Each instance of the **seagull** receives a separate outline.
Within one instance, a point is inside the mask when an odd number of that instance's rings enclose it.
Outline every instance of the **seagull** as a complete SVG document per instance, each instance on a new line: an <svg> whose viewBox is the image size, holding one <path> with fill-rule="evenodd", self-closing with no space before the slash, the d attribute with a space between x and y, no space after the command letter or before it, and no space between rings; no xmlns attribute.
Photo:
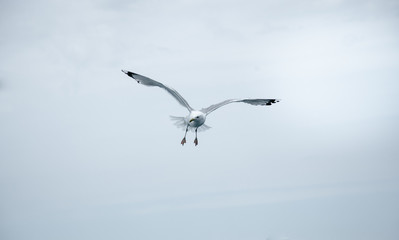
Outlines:
<svg viewBox="0 0 399 240"><path fill-rule="evenodd" d="M229 99L202 109L198 110L193 109L188 103L176 90L165 85L159 82L145 76L125 70L121 71L137 81L137 83L147 86L154 86L159 87L165 90L177 100L179 104L186 108L190 114L185 117L179 117L171 116L171 119L175 121L175 125L184 129L185 129L184 137L181 142L183 147L186 142L186 137L188 130L195 130L195 138L194 143L196 147L198 145L197 130L206 130L211 128L205 124L206 118L210 113L223 106L232 103L241 102L253 105L265 106L269 106L280 101L280 99L253 99L249 98L233 99Z"/></svg>

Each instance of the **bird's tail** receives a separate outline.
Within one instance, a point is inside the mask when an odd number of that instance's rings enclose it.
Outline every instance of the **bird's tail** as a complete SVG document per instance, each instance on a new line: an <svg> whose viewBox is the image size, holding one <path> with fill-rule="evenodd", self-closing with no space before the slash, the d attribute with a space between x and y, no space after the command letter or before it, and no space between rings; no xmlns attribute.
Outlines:
<svg viewBox="0 0 399 240"><path fill-rule="evenodd" d="M186 128L188 124L187 119L184 117L182 117L170 116L171 120L174 121L174 125L179 128L185 131ZM198 129L198 131L205 131L211 128L211 127L205 124L202 124ZM189 127L190 130L193 131L196 129L194 128Z"/></svg>
<svg viewBox="0 0 399 240"><path fill-rule="evenodd" d="M170 116L171 120L174 121L174 125L177 127L183 129L181 130L185 130L187 125L187 121L185 117L182 117Z"/></svg>

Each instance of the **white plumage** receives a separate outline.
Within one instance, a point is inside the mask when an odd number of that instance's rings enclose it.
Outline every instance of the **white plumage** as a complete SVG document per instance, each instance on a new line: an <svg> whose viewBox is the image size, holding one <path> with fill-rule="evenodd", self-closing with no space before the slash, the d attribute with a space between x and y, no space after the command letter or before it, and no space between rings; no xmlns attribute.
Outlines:
<svg viewBox="0 0 399 240"><path fill-rule="evenodd" d="M176 126L185 130L185 135L181 142L183 146L186 142L186 134L189 129L195 131L196 136L194 142L196 146L198 144L197 133L198 130L203 131L209 129L210 127L204 124L206 120L207 115L219 108L230 103L241 102L253 105L262 106L266 106L271 105L280 101L279 99L251 99L247 98L239 99L229 99L202 109L198 110L193 109L183 97L175 90L161 83L149 78L126 70L121 70L126 74L134 79L139 83L148 86L156 86L161 88L165 90L170 94L184 107L189 111L189 115L185 117L179 117L171 116L171 118L175 123Z"/></svg>

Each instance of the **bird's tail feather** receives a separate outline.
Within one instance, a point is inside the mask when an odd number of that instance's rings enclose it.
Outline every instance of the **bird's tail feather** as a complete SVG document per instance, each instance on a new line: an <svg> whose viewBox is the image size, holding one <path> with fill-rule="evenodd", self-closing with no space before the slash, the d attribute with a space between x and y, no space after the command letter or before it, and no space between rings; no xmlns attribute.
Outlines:
<svg viewBox="0 0 399 240"><path fill-rule="evenodd" d="M204 124L202 125L198 128L199 133L200 132L202 132L207 130L211 128L211 127L205 124Z"/></svg>
<svg viewBox="0 0 399 240"><path fill-rule="evenodd" d="M170 116L171 120L174 121L174 125L179 128L185 131L186 128L188 123L186 118L184 117L182 117ZM198 129L199 132L205 131L211 128L211 127L205 124L202 124ZM189 127L189 130L194 131L195 129L196 128Z"/></svg>
<svg viewBox="0 0 399 240"><path fill-rule="evenodd" d="M185 130L186 126L187 126L187 122L185 117L182 117L170 116L171 120L174 121L174 125L177 127L183 129L181 130Z"/></svg>

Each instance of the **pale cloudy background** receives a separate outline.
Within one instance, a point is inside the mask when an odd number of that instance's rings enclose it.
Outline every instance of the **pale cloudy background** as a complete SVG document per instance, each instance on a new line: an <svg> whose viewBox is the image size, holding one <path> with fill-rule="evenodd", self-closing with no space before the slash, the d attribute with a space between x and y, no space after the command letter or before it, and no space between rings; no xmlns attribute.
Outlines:
<svg viewBox="0 0 399 240"><path fill-rule="evenodd" d="M266 240L308 240L399 239L399 78L399 1L247 1L105 1L0 1L0 7L0 239L9 240L81 239ZM177 89L193 107L201 108L228 98L243 97L274 97L284 99L281 103L265 108L241 104L231 104L209 115L207 122L213 129L199 134L199 146L194 147L192 133L188 135L188 145L179 145L184 133L172 125L168 115L184 116L187 111L161 89L141 87L122 73L120 69L127 69L151 77Z"/></svg>

